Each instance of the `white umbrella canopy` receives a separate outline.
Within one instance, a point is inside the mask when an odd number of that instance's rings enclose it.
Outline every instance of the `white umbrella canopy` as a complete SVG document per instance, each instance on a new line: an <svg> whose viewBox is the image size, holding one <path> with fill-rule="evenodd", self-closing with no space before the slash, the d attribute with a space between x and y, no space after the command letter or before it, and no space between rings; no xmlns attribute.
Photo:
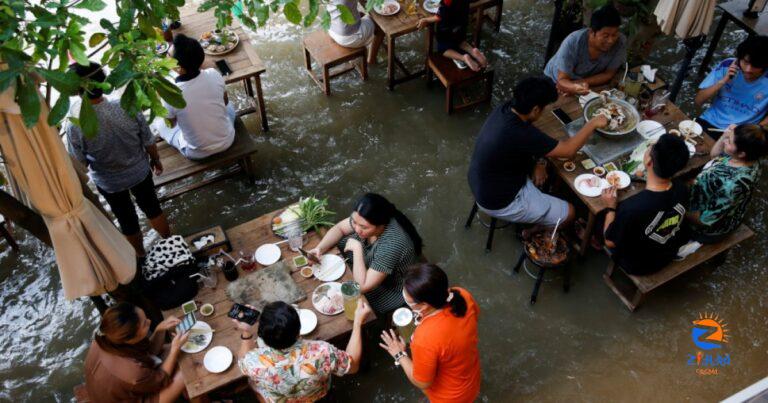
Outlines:
<svg viewBox="0 0 768 403"><path fill-rule="evenodd" d="M660 0L654 12L659 26L662 32L667 35L674 34L681 39L685 39L699 36L707 34L712 23L716 4L716 0Z"/></svg>
<svg viewBox="0 0 768 403"><path fill-rule="evenodd" d="M0 145L7 166L32 205L44 219L50 234L66 298L71 300L78 297L99 295L115 289L120 284L128 284L134 277L136 270L135 252L126 239L108 219L85 197L71 161L57 132L47 124L48 112L46 105L41 101L41 113L37 124L30 129L24 125L18 106L14 101L13 94L16 89L12 86L0 94Z"/></svg>

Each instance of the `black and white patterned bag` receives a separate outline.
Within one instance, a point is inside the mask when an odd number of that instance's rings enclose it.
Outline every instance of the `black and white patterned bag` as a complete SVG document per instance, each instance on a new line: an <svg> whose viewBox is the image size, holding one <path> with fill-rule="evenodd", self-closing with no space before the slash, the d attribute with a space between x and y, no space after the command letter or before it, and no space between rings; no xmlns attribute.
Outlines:
<svg viewBox="0 0 768 403"><path fill-rule="evenodd" d="M174 268L186 267L188 265L194 263L194 258L189 247L182 236L175 235L164 239L161 239L154 244L147 255L142 269L142 273L145 280L152 281L160 279L167 275Z"/></svg>

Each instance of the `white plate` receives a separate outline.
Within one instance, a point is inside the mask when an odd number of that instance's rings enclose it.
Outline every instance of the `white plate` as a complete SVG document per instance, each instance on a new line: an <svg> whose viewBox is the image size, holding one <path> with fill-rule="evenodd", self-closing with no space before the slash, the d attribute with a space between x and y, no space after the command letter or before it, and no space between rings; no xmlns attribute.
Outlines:
<svg viewBox="0 0 768 403"><path fill-rule="evenodd" d="M298 312L300 319L301 324L300 335L306 335L312 332L316 328L318 321L316 314L312 311L307 309L299 309Z"/></svg>
<svg viewBox="0 0 768 403"><path fill-rule="evenodd" d="M440 0L434 1L436 0L425 0L422 5L423 9L428 12L433 14L437 14L439 9L440 4Z"/></svg>
<svg viewBox="0 0 768 403"><path fill-rule="evenodd" d="M615 170L606 174L606 183L609 176L614 176L618 175L620 178L619 186L618 187L619 189L623 189L627 188L630 184L631 183L631 179L629 175L628 174L624 172L619 170Z"/></svg>
<svg viewBox="0 0 768 403"><path fill-rule="evenodd" d="M659 129L664 127L661 123L651 120L644 120L639 122L636 127L636 131L643 137L647 139L649 138L649 133L653 132L652 136L653 135L666 133L662 130Z"/></svg>
<svg viewBox="0 0 768 403"><path fill-rule="evenodd" d="M344 311L343 302L343 297L341 293L341 283L335 282L331 282L322 284L315 288L312 294L312 303L315 309L322 314L331 316L339 314ZM321 309L323 307L328 307L323 303L326 301L332 296L337 296L333 299L337 301L337 304L334 311ZM326 291L321 293L321 289Z"/></svg>
<svg viewBox="0 0 768 403"><path fill-rule="evenodd" d="M329 254L322 255L320 267L314 269L314 276L319 280L324 282L335 281L342 277L345 271L346 266L342 258L337 255Z"/></svg>
<svg viewBox="0 0 768 403"><path fill-rule="evenodd" d="M181 351L188 353L196 353L201 351L208 347L211 342L213 335L211 326L205 322L197 321L190 330L189 340L181 347ZM198 338L200 338L201 344L193 343L189 341L196 336L196 333L199 334Z"/></svg>
<svg viewBox="0 0 768 403"><path fill-rule="evenodd" d="M693 136L700 136L703 132L702 126L698 123L692 120L687 120L679 122L678 128L682 134L687 130L690 130Z"/></svg>
<svg viewBox="0 0 768 403"><path fill-rule="evenodd" d="M583 174L576 177L574 181L574 188L581 194L588 197L597 197L602 193L602 189L608 187L609 185L606 180L598 177L592 174ZM593 187L585 186L584 181L589 178L595 178L599 179L601 185L598 187Z"/></svg>
<svg viewBox="0 0 768 403"><path fill-rule="evenodd" d="M378 7L374 7L374 10L379 14L383 16L389 16L397 14L400 10L400 5L398 2L394 1L385 1L385 2L381 4L382 5ZM383 7L388 4L392 4L396 7L393 12L389 13L387 13L383 12Z"/></svg>
<svg viewBox="0 0 768 403"><path fill-rule="evenodd" d="M210 373L221 373L228 369L233 360L233 354L227 347L221 346L217 346L209 350L204 357L203 365Z"/></svg>
<svg viewBox="0 0 768 403"><path fill-rule="evenodd" d="M258 263L264 266L268 266L273 264L277 262L280 258L281 254L281 250L277 245L273 244L265 244L258 247L254 254L254 257Z"/></svg>

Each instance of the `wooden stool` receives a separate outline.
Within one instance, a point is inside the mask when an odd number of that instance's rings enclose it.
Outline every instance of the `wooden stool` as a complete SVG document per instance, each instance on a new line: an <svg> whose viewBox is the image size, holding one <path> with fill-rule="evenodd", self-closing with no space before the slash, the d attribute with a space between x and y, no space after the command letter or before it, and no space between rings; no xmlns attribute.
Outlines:
<svg viewBox="0 0 768 403"><path fill-rule="evenodd" d="M521 267L526 259L539 268L538 272L532 293L530 297L530 304L532 305L536 303L540 287L543 281L546 270L563 268L564 272L563 292L567 293L570 288L570 266L567 261L560 265L552 266L546 266L538 263L527 256L524 250L522 250L516 264L513 268L512 274L519 273ZM522 247L525 248L525 243Z"/></svg>
<svg viewBox="0 0 768 403"><path fill-rule="evenodd" d="M428 35L428 51L426 63L426 74L428 86L433 81L433 75L437 77L446 89L446 95L445 106L447 114L451 114L455 111L460 111L491 100L494 75L493 70L489 68L476 72L469 68L461 69L457 67L453 60L432 51L433 47L434 27L430 25ZM482 81L485 82L483 94L476 100L466 99L461 93L462 102L458 105L454 105L454 95L462 89L473 86Z"/></svg>
<svg viewBox="0 0 768 403"><path fill-rule="evenodd" d="M330 95L330 79L345 73L353 69L357 69L363 81L367 80L367 70L366 47L356 48L347 48L339 45L323 30L314 32L303 38L306 69L311 78L317 83L326 95ZM316 73L312 70L312 58L322 68L322 78L318 77ZM332 68L340 65L344 65L336 69L332 70ZM353 62L359 58L360 62Z"/></svg>
<svg viewBox="0 0 768 403"><path fill-rule="evenodd" d="M478 216L478 207L477 203L473 203L472 210L471 208L470 214L465 224L465 229L469 229L475 217L478 217L478 221L484 226L489 229L485 249L486 253L490 252L492 248L493 239L494 233L496 229L502 229L512 224L508 222L500 226L497 226L498 219L491 216L490 224L487 224L480 220Z"/></svg>

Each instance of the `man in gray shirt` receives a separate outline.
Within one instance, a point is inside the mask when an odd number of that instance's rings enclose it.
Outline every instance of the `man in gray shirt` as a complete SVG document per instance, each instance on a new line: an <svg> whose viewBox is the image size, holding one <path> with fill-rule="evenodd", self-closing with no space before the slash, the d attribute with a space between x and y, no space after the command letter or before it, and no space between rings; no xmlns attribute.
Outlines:
<svg viewBox="0 0 768 403"><path fill-rule="evenodd" d="M143 237L131 195L149 220L152 227L163 237L170 237L170 228L155 193L152 172L159 175L163 169L152 134L143 115L130 116L121 107L119 101L106 99L101 89L93 88L87 91L89 100L96 113L98 124L98 134L92 138L86 138L78 126L68 123L66 127L67 144L70 155L88 167L90 177L110 206L120 225L121 230L132 245L140 257L146 254L143 245ZM99 64L92 63L88 66L73 65L69 68L81 77L88 77L91 81L104 82L106 77ZM79 107L74 107L69 113L74 116L79 116Z"/></svg>
<svg viewBox="0 0 768 403"><path fill-rule="evenodd" d="M573 32L565 38L557 52L549 61L545 68L545 74L557 84L558 90L571 94L584 94L589 92L590 87L600 86L609 82L626 60L626 38L619 31L621 18L617 10L610 4L594 11L591 18L590 27Z"/></svg>

